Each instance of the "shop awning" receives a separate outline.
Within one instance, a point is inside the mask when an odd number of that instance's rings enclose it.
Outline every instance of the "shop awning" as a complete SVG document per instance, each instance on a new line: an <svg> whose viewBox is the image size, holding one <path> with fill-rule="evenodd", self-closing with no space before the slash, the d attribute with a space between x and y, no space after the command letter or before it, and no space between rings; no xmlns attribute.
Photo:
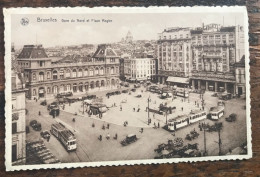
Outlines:
<svg viewBox="0 0 260 177"><path fill-rule="evenodd" d="M166 81L169 82L178 83L189 84L189 79L188 78L176 77L169 76Z"/></svg>

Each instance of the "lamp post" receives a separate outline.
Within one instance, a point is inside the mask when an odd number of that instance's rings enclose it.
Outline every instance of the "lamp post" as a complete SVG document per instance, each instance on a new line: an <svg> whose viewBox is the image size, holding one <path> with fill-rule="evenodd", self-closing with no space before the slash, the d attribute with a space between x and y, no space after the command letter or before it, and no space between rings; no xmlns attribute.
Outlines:
<svg viewBox="0 0 260 177"><path fill-rule="evenodd" d="M148 102L148 112L147 110L148 114L148 126L150 124L150 120L149 107L149 102L151 101L150 96L149 96L147 100Z"/></svg>
<svg viewBox="0 0 260 177"><path fill-rule="evenodd" d="M84 115L84 98L82 101L83 113Z"/></svg>

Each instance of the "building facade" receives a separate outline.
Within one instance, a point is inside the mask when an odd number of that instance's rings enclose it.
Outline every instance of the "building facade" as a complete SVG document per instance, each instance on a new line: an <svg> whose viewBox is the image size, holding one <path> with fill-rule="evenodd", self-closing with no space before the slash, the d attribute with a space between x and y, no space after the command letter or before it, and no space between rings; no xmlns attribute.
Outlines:
<svg viewBox="0 0 260 177"><path fill-rule="evenodd" d="M46 55L44 48L40 45L37 46L33 45L25 45L22 51L18 56L17 61L19 65L23 69L25 77L26 85L28 89L27 96L30 99L52 96L62 92L66 92L70 91L74 93L92 91L97 91L101 89L107 89L116 88L119 83L119 58L112 48L107 45L103 44L98 46L97 50L91 58L84 59L84 58L75 59L70 62L67 59L52 63L51 59Z"/></svg>
<svg viewBox="0 0 260 177"><path fill-rule="evenodd" d="M151 80L151 79L156 73L156 60L152 58L132 58L128 60L130 61L126 61L127 66L128 65L125 69L126 77L130 76L130 79L139 81L146 80Z"/></svg>
<svg viewBox="0 0 260 177"><path fill-rule="evenodd" d="M166 29L161 33L159 33L157 44L158 70L158 82L163 84L188 86L192 86L193 89L200 89L214 91L226 91L233 94L241 94L245 91L241 90L241 84L238 92L238 89L236 76L238 71L242 71L237 69L235 63L239 63L241 59L245 54L244 39L244 32L242 26L234 26L224 27L217 24L209 24L195 29L187 28L170 28Z"/></svg>
<svg viewBox="0 0 260 177"><path fill-rule="evenodd" d="M215 91L215 92L222 91L226 91L230 93L237 94L235 72L235 63L239 62L244 54L244 41L243 30L240 26L222 27L217 24L211 24L195 30L191 30L191 34L192 38L191 42L192 44L192 72L191 77L192 87L196 89L201 89Z"/></svg>
<svg viewBox="0 0 260 177"><path fill-rule="evenodd" d="M168 28L163 31L163 32L158 34L157 48L158 66L158 82L162 84L166 84L167 80L168 79L168 82L172 82L174 80L173 78L169 79L167 78L170 77L177 77L188 78L183 80L187 80L190 75L191 71L191 36L190 29L188 28Z"/></svg>
<svg viewBox="0 0 260 177"><path fill-rule="evenodd" d="M12 70L12 148L11 146L12 154L12 164L15 165L24 165L26 162L26 134L25 115L26 115L25 96L26 89L25 89L23 84L18 76L18 72L17 74L16 71Z"/></svg>

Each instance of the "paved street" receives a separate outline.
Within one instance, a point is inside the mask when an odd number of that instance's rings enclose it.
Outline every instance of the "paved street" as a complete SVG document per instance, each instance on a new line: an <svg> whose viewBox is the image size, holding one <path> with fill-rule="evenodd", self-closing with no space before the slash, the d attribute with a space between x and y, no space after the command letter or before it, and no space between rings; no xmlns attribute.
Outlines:
<svg viewBox="0 0 260 177"><path fill-rule="evenodd" d="M155 119L152 113L149 113L153 123L149 126L147 124L147 113L145 109L147 106L147 97L151 97L150 108L158 107L160 103L167 102L167 105L176 106L176 110L172 115L168 115L168 119L175 116L189 113L191 109L198 109L194 102L200 101L199 94L191 93L189 99L185 101L180 97L172 101L172 99L162 100L155 94L148 92L143 92L141 99L134 96L145 88L140 88L130 95L124 94L113 96L109 98L104 97L105 93L97 94L98 97L103 96L103 102L108 106L116 103L117 107L113 107L109 108L108 112L104 114L102 120L94 116L82 115L81 110L81 102L72 103L70 107L67 103L65 110L61 112L60 116L54 119L48 114L47 107L40 105L40 101L36 102L27 100L26 106L29 112L26 118L27 126L31 120L35 119L41 123L43 130L50 130L51 123L62 122L68 128L75 132L78 147L76 152L67 152L58 140L52 136L49 142L45 141L46 145L57 158L63 162L79 162L100 161L146 159L153 159L157 154L154 150L160 143L165 143L170 139L178 137L185 139L186 134L195 128L200 134L197 139L190 141L184 140L184 144L191 143L198 143L200 151L204 151L204 139L203 132L200 132L197 123L181 129L175 133L175 137L169 132L161 128L157 129L152 128L154 121L157 125L158 121L162 127L165 123L166 119L164 115L155 114ZM218 122L223 122L223 130L221 131L222 145L222 154L226 154L228 150L239 146L246 141L246 114L243 108L245 104L245 100L239 99L234 99L226 101L225 114ZM217 132L207 133L206 134L208 155L218 155L218 136ZM127 146L123 147L120 143L126 135L132 133L137 134L138 141ZM206 103L206 111L211 107L217 105L217 98L211 96L212 92L206 92L204 96ZM40 139L40 132L33 131L30 126L30 132L27 136L27 141L34 141ZM226 122L225 117L232 113L236 113L238 117L236 122ZM102 126L108 123L110 124L109 129L102 130ZM122 103L122 111L120 111L120 104L123 99L127 99L127 103ZM133 112L133 107L137 108L139 104L140 112ZM111 139L106 141L105 137L109 132ZM115 141L112 137L117 133L119 138ZM209 120L204 120L211 125L216 122ZM122 126L124 121L128 121L128 127ZM144 127L144 133L139 133L140 127ZM103 141L98 140L99 135L103 135ZM76 122L72 122L72 118L76 118ZM37 114L41 110L41 117ZM75 112L79 112L77 116L74 115ZM94 122L95 128L91 127ZM47 103L51 103L50 99ZM183 106L184 110L180 110Z"/></svg>

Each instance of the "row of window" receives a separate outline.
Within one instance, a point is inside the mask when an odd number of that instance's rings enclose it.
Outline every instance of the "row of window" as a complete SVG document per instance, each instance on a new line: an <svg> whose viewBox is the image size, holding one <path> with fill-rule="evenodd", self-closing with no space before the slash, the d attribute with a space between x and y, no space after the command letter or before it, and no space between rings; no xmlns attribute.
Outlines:
<svg viewBox="0 0 260 177"><path fill-rule="evenodd" d="M190 36L189 34L183 34L177 35L178 34L174 35L170 35L166 36L167 35L159 36L159 40L166 39L182 39L186 37L187 38L191 37Z"/></svg>
<svg viewBox="0 0 260 177"><path fill-rule="evenodd" d="M67 78L73 78L86 76L103 75L104 75L104 68L96 68L95 70L91 69L85 69L84 71L81 69L78 70L78 71L75 69L72 70L72 72L68 69L64 71L64 70L59 71L59 73L58 75L58 71L54 70L52 73L52 78L53 80L57 80L58 78L62 79ZM116 69L113 67L109 68L111 69L107 68L107 73L113 74L117 74L119 73L119 69L117 66ZM44 81L44 78L45 72L39 72L38 79L40 81ZM51 72L47 72L47 79L51 79ZM33 80L36 80L36 73L33 73L32 76Z"/></svg>

